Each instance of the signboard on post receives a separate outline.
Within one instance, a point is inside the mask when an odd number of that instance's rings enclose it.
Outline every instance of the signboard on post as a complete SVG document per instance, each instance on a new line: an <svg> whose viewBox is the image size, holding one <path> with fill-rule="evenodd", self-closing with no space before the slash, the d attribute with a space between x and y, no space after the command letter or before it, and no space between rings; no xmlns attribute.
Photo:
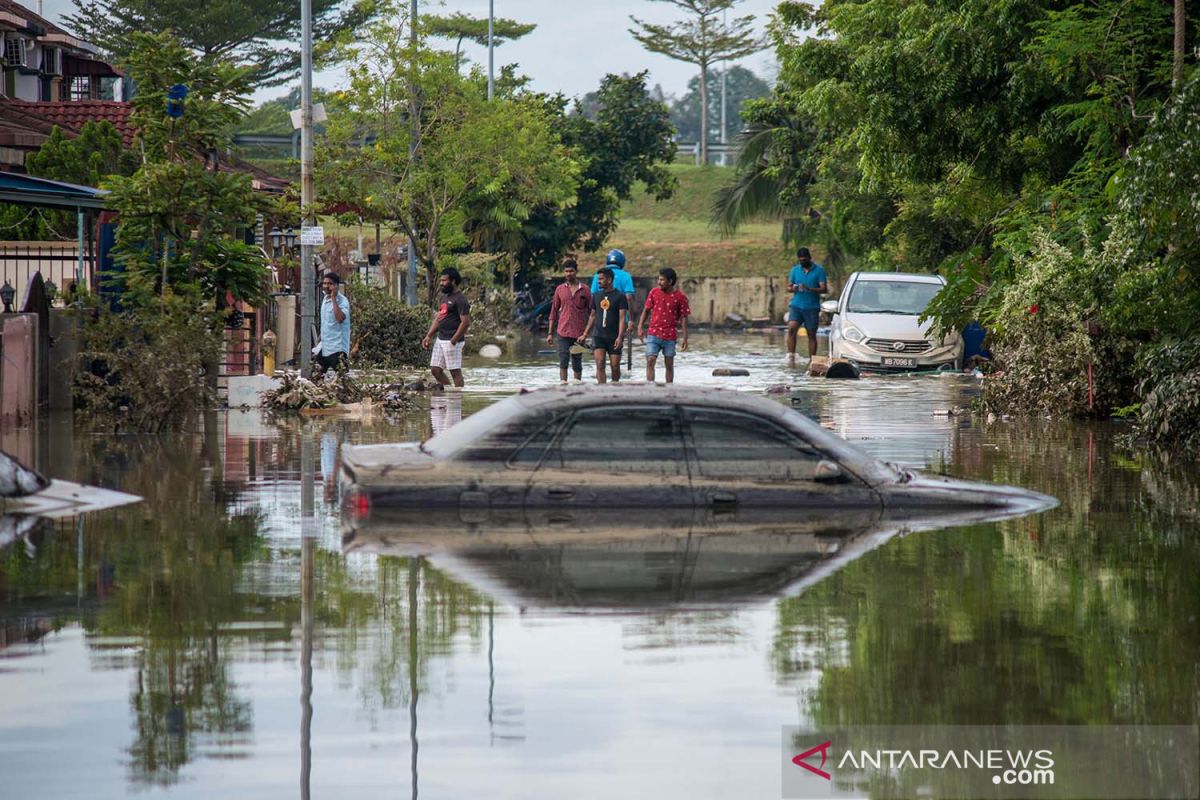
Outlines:
<svg viewBox="0 0 1200 800"><path fill-rule="evenodd" d="M323 226L306 226L301 228L300 245L319 246L323 246L325 242Z"/></svg>

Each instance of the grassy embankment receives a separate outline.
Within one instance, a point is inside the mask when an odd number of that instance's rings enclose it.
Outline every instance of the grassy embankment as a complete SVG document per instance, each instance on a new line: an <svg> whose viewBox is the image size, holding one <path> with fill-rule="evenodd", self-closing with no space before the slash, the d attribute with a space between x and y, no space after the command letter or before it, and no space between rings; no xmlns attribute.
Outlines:
<svg viewBox="0 0 1200 800"><path fill-rule="evenodd" d="M706 167L675 163L670 168L680 182L675 197L659 203L638 188L633 200L623 207L620 225L606 244L604 252L613 247L623 249L635 274L652 273L662 266L672 266L681 276L696 277L768 276L784 274L794 260L780 241L781 224L777 221L763 221L744 225L734 237L725 240L709 224L711 203L716 190L732 177L732 168ZM585 274L604 260L603 252L583 256Z"/></svg>
<svg viewBox="0 0 1200 800"><path fill-rule="evenodd" d="M680 182L675 197L658 203L638 187L634 199L624 205L619 226L600 252L581 254L581 272L587 276L604 263L604 255L610 248L621 248L626 254L629 265L636 275L653 275L663 266L671 266L683 277L738 277L783 276L794 261L793 254L780 240L781 222L761 221L744 225L734 237L724 238L709 224L711 203L716 190L731 177L731 168L713 167L704 168L688 164L676 164L669 167ZM356 226L344 227L329 218L325 223L327 233L352 241L359 231ZM369 227L363 230L369 245L373 237L373 230ZM399 242L398 237L385 231L384 237ZM823 254L814 249L814 256L819 262Z"/></svg>

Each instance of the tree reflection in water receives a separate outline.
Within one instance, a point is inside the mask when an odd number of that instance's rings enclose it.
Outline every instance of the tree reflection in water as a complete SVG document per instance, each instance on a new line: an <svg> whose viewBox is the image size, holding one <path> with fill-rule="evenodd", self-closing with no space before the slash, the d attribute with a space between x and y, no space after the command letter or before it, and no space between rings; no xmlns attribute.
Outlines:
<svg viewBox="0 0 1200 800"><path fill-rule="evenodd" d="M301 540L271 536L246 483L225 469L224 445L212 436L176 435L151 438L93 438L77 451L77 474L81 480L119 487L146 498L142 504L87 517L80 551L64 527L39 536L36 556L19 547L0 552L0 584L10 605L34 609L40 631L80 623L87 635L95 669L132 670L133 741L127 747L130 780L134 785L165 787L180 781L183 767L198 757L248 757L253 745L253 705L233 676L235 663L251 659L298 662L301 648ZM425 687L431 662L449 651L452 640L463 634L481 643L487 609L484 599L425 564L411 570L408 559L382 558L368 568L319 545L312 555L315 659L333 658L333 667L359 685L363 705L373 717L380 709L404 708ZM320 428L282 430L257 457L260 480L294 480L301 436L321 437ZM416 636L411 635L410 604L416 597ZM46 600L69 596L69 603Z"/></svg>
<svg viewBox="0 0 1200 800"><path fill-rule="evenodd" d="M1195 536L1200 482L1194 466L1123 454L1110 436L1082 426L1012 424L987 434L981 447L954 456L953 472L1051 493L1063 501L1058 510L1009 522L928 533L895 540L796 598L780 602L772 662L782 682L816 686L804 691L808 715L819 726L879 724L1071 724L1195 722L1200 676L1193 666L1200 661L1200 543Z"/></svg>

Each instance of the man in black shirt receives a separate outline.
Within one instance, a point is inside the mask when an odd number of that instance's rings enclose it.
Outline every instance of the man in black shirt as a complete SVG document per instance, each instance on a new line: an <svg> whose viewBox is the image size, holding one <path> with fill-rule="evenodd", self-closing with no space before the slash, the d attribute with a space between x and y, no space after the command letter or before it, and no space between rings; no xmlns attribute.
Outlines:
<svg viewBox="0 0 1200 800"><path fill-rule="evenodd" d="M422 348L432 349L430 366L433 376L444 387L452 379L455 387L463 388L462 359L466 333L470 323L470 304L458 288L461 281L460 273L454 268L446 268L440 273L439 284L442 295L438 309L434 315L427 333L422 342ZM445 374L448 369L450 378Z"/></svg>
<svg viewBox="0 0 1200 800"><path fill-rule="evenodd" d="M620 381L620 363L629 305L625 294L613 288L614 273L607 266L597 271L598 291L592 295L592 308L581 340L594 330L593 340L597 383L606 384L605 355L612 366L613 383Z"/></svg>

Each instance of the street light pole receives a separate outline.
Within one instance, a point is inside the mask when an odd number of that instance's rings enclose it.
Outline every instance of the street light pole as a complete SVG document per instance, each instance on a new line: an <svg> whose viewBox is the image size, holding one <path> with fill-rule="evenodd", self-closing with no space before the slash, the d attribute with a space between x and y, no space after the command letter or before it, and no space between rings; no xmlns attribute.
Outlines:
<svg viewBox="0 0 1200 800"><path fill-rule="evenodd" d="M491 101L494 96L494 0L489 0L488 39L488 100Z"/></svg>
<svg viewBox="0 0 1200 800"><path fill-rule="evenodd" d="M418 14L418 0L411 0L410 13L410 35L413 63L411 71L413 78L410 87L410 117L412 130L410 138L409 151L410 162L414 162L417 156L418 142L420 131L419 111L417 101L415 79L418 38L417 32ZM416 241L411 234L408 243L408 276L405 289L405 301L410 307L418 304L417 285ZM410 227L415 224L415 218L410 207Z"/></svg>
<svg viewBox="0 0 1200 800"><path fill-rule="evenodd" d="M314 199L313 162L312 46L312 15L311 0L301 0L302 45L301 52L301 200L303 225L311 225ZM312 329L315 316L315 284L313 272L313 246L306 244L301 240L301 330L300 367L302 376L309 377L311 370Z"/></svg>
<svg viewBox="0 0 1200 800"><path fill-rule="evenodd" d="M728 67L728 60L722 63L721 78L721 86L720 135L719 140L722 145L727 144L726 98L726 91ZM727 19L726 11L722 11L722 26L725 27ZM722 156L722 163L724 163L725 155L723 151Z"/></svg>

